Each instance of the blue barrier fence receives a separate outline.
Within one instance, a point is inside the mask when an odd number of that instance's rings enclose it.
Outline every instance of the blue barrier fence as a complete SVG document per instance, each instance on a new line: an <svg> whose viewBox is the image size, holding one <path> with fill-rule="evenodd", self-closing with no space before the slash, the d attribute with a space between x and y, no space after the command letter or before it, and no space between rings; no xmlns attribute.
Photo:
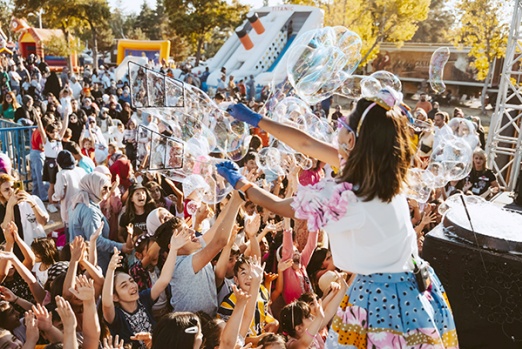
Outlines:
<svg viewBox="0 0 522 349"><path fill-rule="evenodd" d="M0 120L0 150L7 155L12 160L13 168L18 171L21 180L23 180L26 188L31 180L31 176L29 162L29 155L31 147L31 135L36 126L21 126L18 124L4 120Z"/></svg>

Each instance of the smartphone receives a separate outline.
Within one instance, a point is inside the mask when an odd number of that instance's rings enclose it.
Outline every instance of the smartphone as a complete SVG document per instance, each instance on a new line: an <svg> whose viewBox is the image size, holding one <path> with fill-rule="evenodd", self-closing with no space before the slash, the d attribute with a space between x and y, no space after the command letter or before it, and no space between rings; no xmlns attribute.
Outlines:
<svg viewBox="0 0 522 349"><path fill-rule="evenodd" d="M13 189L18 190L24 190L24 186L22 181L15 181L13 184Z"/></svg>

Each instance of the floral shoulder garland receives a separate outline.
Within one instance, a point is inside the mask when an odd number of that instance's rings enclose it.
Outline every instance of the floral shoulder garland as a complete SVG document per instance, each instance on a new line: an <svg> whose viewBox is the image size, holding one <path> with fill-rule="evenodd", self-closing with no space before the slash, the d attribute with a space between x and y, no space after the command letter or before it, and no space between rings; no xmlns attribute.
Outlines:
<svg viewBox="0 0 522 349"><path fill-rule="evenodd" d="M352 184L344 182L342 183L337 183L332 179L323 180L313 185L305 186L299 186L297 193L292 204L292 208L294 209L296 218L307 220L309 231L316 231L324 227L332 220L337 221L346 214L349 204L357 202L357 198L352 189Z"/></svg>

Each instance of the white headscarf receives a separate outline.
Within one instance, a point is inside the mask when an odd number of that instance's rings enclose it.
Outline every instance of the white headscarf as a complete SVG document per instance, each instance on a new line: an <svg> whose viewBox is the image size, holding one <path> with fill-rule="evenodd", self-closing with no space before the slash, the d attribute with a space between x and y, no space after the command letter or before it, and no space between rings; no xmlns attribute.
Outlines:
<svg viewBox="0 0 522 349"><path fill-rule="evenodd" d="M154 234L155 232L162 223L160 220L159 211L162 208L157 208L152 211L151 211L147 217L146 221L146 225L147 231L150 234Z"/></svg>
<svg viewBox="0 0 522 349"><path fill-rule="evenodd" d="M88 206L91 201L95 204L99 204L102 200L101 193L103 187L111 185L110 181L107 176L101 173L97 172L93 172L88 174L81 179L79 184L80 192L73 198L72 203L72 208L74 209L78 203L83 203Z"/></svg>

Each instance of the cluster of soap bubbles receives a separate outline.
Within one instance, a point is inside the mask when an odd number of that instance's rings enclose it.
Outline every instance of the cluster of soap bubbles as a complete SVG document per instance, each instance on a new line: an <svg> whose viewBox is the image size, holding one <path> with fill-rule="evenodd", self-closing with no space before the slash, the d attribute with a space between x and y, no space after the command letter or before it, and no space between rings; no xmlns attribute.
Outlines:
<svg viewBox="0 0 522 349"><path fill-rule="evenodd" d="M434 145L426 170L416 169L411 169L408 174L409 178L410 186L407 192L409 197L421 202L426 202L429 198L432 189L445 186L449 181L457 181L466 178L472 169L472 160L473 152L479 144L479 138L474 125L471 121L463 118L454 118L447 124L453 133L441 136Z"/></svg>
<svg viewBox="0 0 522 349"><path fill-rule="evenodd" d="M206 94L196 87L162 75L140 65L129 63L129 76L131 87L134 87L132 101L134 106L155 117L152 125L140 127L137 133L137 162L146 164L145 170L160 171L171 178L193 187L200 188L198 196L200 200L209 203L220 202L232 189L222 177L218 175L214 165L221 160L210 156L223 157L237 162L246 155L250 141L250 134L248 125L230 117ZM201 188L202 179L209 185Z"/></svg>
<svg viewBox="0 0 522 349"><path fill-rule="evenodd" d="M310 105L315 104L329 97L344 83L357 67L361 58L360 52L362 45L360 37L355 33L342 26L336 26L311 30L300 35L294 42L288 52L287 65L288 78L296 93L299 97Z"/></svg>

